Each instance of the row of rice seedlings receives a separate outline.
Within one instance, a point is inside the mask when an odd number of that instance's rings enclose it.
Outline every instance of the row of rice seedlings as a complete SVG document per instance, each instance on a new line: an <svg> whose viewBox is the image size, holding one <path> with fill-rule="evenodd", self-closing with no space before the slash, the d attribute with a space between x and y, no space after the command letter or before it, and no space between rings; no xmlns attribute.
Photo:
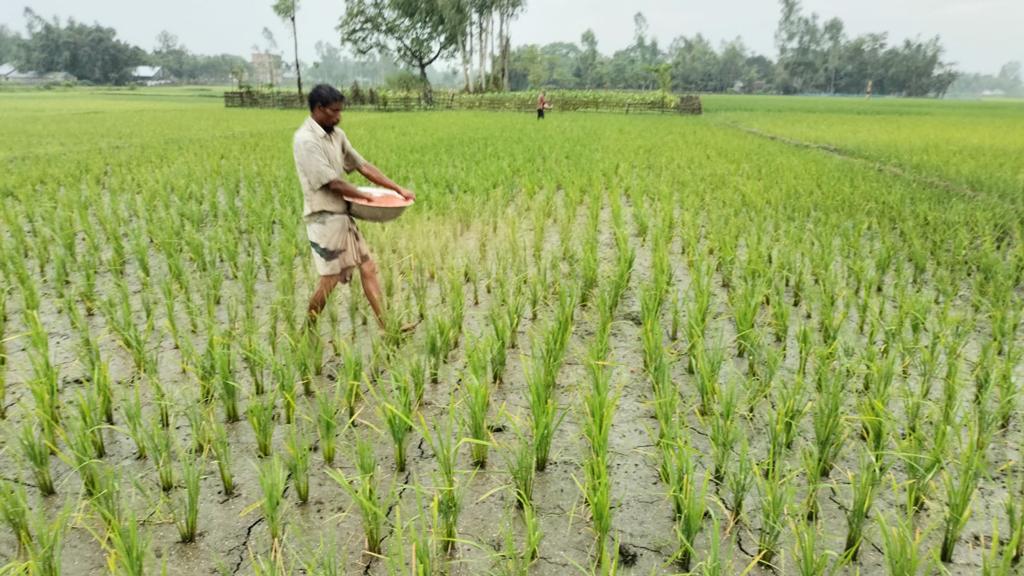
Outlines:
<svg viewBox="0 0 1024 576"><path fill-rule="evenodd" d="M584 461L584 479L581 487L591 514L592 525L596 538L595 558L598 564L607 564L608 556L617 557L617 550L607 551L606 547L612 524L611 482L608 467L609 435L619 394L611 391L611 367L608 360L611 319L610 312L602 312L593 341L588 351L588 371L590 375L590 386L583 396L583 434L589 445Z"/></svg>
<svg viewBox="0 0 1024 576"><path fill-rule="evenodd" d="M345 474L339 469L328 470L329 476L336 481L354 502L361 515L365 539L365 550L372 555L380 555L386 520L387 505L378 493L378 466L372 443L361 435L356 436L354 462L356 466L356 475L351 477Z"/></svg>
<svg viewBox="0 0 1024 576"><path fill-rule="evenodd" d="M292 484L295 488L297 498L300 504L306 503L309 498L309 476L311 444L308 432L300 419L290 426L286 439L286 447L287 453L286 464L291 478Z"/></svg>
<svg viewBox="0 0 1024 576"><path fill-rule="evenodd" d="M556 392L558 373L564 361L566 351L573 326L573 320L577 298L572 288L567 287L561 294L558 308L551 324L533 343L533 354L529 361L524 361L527 383L533 433L533 444L536 451L535 463L537 471L543 471L546 467L555 430L565 414L559 408Z"/></svg>

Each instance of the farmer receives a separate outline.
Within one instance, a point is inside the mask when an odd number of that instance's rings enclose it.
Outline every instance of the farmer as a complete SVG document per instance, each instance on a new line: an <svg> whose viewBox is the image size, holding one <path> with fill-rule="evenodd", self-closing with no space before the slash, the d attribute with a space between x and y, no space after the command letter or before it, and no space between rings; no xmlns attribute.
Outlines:
<svg viewBox="0 0 1024 576"><path fill-rule="evenodd" d="M303 214L314 261L320 277L319 283L308 304L308 326L314 325L331 292L338 283L347 284L358 266L364 293L379 323L383 327L381 294L377 267L362 236L348 210L348 199L372 201L373 197L362 192L341 175L356 170L374 184L393 190L410 201L416 197L412 192L396 184L372 164L364 160L354 148L338 125L344 101L344 95L331 85L321 84L314 87L308 96L310 115L294 134L293 149L295 163L303 194Z"/></svg>
<svg viewBox="0 0 1024 576"><path fill-rule="evenodd" d="M537 100L537 116L538 120L544 119L545 115L545 111L549 106L546 97L546 92L542 90Z"/></svg>

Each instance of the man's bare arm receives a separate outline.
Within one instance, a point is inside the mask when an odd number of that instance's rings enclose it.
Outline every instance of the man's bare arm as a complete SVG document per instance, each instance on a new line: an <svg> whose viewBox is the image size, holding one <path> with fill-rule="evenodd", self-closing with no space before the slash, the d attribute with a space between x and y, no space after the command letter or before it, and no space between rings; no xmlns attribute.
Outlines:
<svg viewBox="0 0 1024 576"><path fill-rule="evenodd" d="M329 182L327 186L332 192L339 195L348 200L355 199L360 199L371 202L373 201L373 196L359 191L357 187L350 183L339 179L336 179Z"/></svg>
<svg viewBox="0 0 1024 576"><path fill-rule="evenodd" d="M364 162L357 170L370 181L380 186L387 188L396 192L405 198L411 200L415 200L415 194L411 191L404 188L398 185L381 172L376 166L368 162Z"/></svg>

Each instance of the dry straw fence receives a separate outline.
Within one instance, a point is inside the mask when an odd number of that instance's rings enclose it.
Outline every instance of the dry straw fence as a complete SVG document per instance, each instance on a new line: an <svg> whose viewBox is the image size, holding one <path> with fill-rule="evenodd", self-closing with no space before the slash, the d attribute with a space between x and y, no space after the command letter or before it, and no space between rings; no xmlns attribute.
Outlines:
<svg viewBox="0 0 1024 576"><path fill-rule="evenodd" d="M580 111L636 113L669 113L699 115L703 112L700 95L668 95L660 93L626 93L606 91L566 91L553 93L549 98L558 111ZM455 92L436 92L433 105L427 105L419 94L379 92L360 102L348 102L346 107L382 111L453 110L475 110L529 112L535 110L535 93L507 93L467 94ZM305 100L290 92L242 90L224 92L225 107L294 109L306 107Z"/></svg>

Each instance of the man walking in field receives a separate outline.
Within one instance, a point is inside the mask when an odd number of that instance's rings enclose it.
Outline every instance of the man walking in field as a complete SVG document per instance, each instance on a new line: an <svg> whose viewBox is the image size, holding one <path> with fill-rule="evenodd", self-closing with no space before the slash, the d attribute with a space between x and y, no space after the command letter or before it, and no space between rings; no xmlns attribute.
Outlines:
<svg viewBox="0 0 1024 576"><path fill-rule="evenodd" d="M549 105L546 98L546 92L542 90L538 98L537 103L537 119L539 120L544 119L545 115L545 110L549 108Z"/></svg>
<svg viewBox="0 0 1024 576"><path fill-rule="evenodd" d="M331 292L339 283L347 284L358 266L364 293L379 323L383 327L382 298L377 267L354 220L349 214L348 199L374 200L345 179L343 175L356 170L374 184L393 190L408 200L416 199L414 193L397 185L372 164L363 159L338 126L345 96L331 85L319 84L311 90L308 97L310 115L294 134L293 147L294 159L303 194L303 213L314 261L321 279L308 304L308 319L310 326L315 323Z"/></svg>

